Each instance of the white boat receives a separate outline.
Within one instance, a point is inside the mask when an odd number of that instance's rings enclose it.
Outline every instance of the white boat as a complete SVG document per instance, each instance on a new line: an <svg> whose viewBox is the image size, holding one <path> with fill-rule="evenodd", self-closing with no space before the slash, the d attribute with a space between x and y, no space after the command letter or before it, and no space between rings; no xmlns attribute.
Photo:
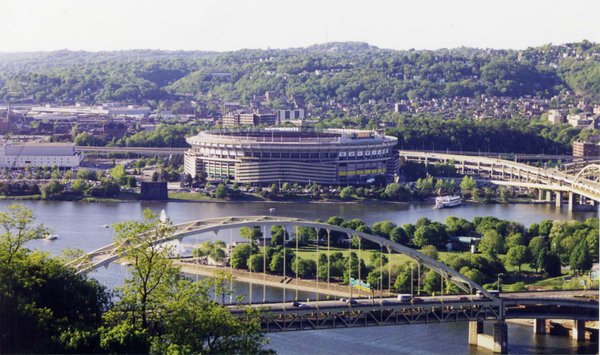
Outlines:
<svg viewBox="0 0 600 355"><path fill-rule="evenodd" d="M434 208L438 209L442 208L446 208L455 207L461 205L463 201L461 197L459 196L442 196L436 198Z"/></svg>
<svg viewBox="0 0 600 355"><path fill-rule="evenodd" d="M269 212L272 213L274 213L276 210L276 208L269 208Z"/></svg>
<svg viewBox="0 0 600 355"><path fill-rule="evenodd" d="M49 234L43 239L51 241L53 240L56 240L58 237L58 235L56 234Z"/></svg>

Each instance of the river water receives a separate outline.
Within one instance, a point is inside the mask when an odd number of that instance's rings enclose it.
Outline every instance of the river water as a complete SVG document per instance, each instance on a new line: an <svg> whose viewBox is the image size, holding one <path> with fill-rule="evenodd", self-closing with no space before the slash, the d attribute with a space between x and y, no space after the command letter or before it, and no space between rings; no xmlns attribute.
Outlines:
<svg viewBox="0 0 600 355"><path fill-rule="evenodd" d="M546 219L558 220L583 219L596 216L595 212L562 212L551 205L518 204L514 205L465 205L455 209L434 210L430 204L353 204L335 203L311 204L236 202L217 203L207 202L92 203L45 201L23 201L22 203L33 210L38 222L43 223L60 237L54 241L37 240L29 243L27 247L45 250L57 255L66 248L77 248L90 251L110 243L113 237L112 223L142 218L143 209L149 208L158 214L163 208L174 223L223 216L268 215L271 208L275 208L274 215L324 220L336 215L346 219L359 218L370 224L382 220L390 220L396 224L413 223L422 216L441 222L453 215L471 220L478 216L493 216L503 219L515 221L528 225ZM467 323L458 323L327 330L269 334L271 348L282 354L463 354L486 353L481 349L470 347L467 343ZM598 353L597 343L584 342L579 344L566 337L543 335L533 335L531 328L518 325L509 325L509 352L514 353ZM106 269L101 269L89 274L110 287L118 286L127 275L126 267L113 263ZM239 239L236 232L223 231L216 235L213 233L187 238L183 246L217 238L227 241ZM282 290L266 288L264 298L271 300L282 300ZM263 297L263 286L253 285L253 301L261 301ZM249 295L249 285L236 282L235 289L237 293ZM295 298L295 292L288 290L285 297L289 300ZM12 203L8 201L0 201L0 209ZM309 297L307 293L298 293L301 299Z"/></svg>

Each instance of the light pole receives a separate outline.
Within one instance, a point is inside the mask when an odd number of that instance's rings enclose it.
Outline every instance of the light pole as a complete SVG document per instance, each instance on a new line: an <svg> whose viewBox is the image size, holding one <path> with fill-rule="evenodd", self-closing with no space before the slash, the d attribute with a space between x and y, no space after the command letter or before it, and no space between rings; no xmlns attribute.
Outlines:
<svg viewBox="0 0 600 355"><path fill-rule="evenodd" d="M502 291L501 290L500 283L500 276L504 276L504 274L503 273L499 273L497 276L497 284L498 292Z"/></svg>

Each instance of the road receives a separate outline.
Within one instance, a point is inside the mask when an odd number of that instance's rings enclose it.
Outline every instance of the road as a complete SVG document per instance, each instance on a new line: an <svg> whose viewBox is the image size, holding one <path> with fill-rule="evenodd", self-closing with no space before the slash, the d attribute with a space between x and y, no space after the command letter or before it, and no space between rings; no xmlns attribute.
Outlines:
<svg viewBox="0 0 600 355"><path fill-rule="evenodd" d="M424 305L431 304L473 302L488 300L487 298L476 295L449 295L444 297L436 296L431 296L415 297L412 302L401 302L396 298L392 297L368 299L354 299L352 304L348 303L345 298L330 300L289 302L262 304L253 304L249 306L253 308L274 311L279 311L297 309L324 309L347 308L376 305L393 306L405 304L410 305L422 304ZM575 301L585 304L593 300L598 300L598 290L592 291L540 291L500 293L500 298L508 301L522 299L541 299L545 300L552 299ZM240 311L238 306L228 306L233 312Z"/></svg>

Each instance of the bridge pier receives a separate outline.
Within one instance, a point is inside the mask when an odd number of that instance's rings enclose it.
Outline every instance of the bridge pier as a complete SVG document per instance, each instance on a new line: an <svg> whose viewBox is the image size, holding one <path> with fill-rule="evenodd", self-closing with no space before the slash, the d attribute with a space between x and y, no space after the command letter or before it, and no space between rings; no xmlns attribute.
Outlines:
<svg viewBox="0 0 600 355"><path fill-rule="evenodd" d="M573 192L569 192L568 195L568 211L571 212L574 210L574 194Z"/></svg>
<svg viewBox="0 0 600 355"><path fill-rule="evenodd" d="M556 191L555 194L555 206L559 208L562 207L562 195L560 191Z"/></svg>
<svg viewBox="0 0 600 355"><path fill-rule="evenodd" d="M491 350L495 353L499 353L503 354L507 353L507 346L508 340L507 325L504 320L499 320L493 324L493 335L488 335L483 333L483 321L478 320L476 321L470 321L469 326L468 341L470 345L473 345Z"/></svg>
<svg viewBox="0 0 600 355"><path fill-rule="evenodd" d="M584 341L585 339L585 320L574 320L573 322L573 326L571 334L572 338L573 339L577 341Z"/></svg>
<svg viewBox="0 0 600 355"><path fill-rule="evenodd" d="M493 350L494 352L503 354L507 353L508 342L507 326L506 322L503 320L498 320L494 325L493 336L494 342L494 346Z"/></svg>
<svg viewBox="0 0 600 355"><path fill-rule="evenodd" d="M540 201L544 199L544 191L542 189L538 189L538 200Z"/></svg>
<svg viewBox="0 0 600 355"><path fill-rule="evenodd" d="M483 333L484 329L484 325L483 321L479 320L475 321L469 321L468 336L468 344L477 346L478 344L478 335Z"/></svg>
<svg viewBox="0 0 600 355"><path fill-rule="evenodd" d="M546 193L546 200L547 202L551 202L552 198L551 195L551 191L547 190Z"/></svg>
<svg viewBox="0 0 600 355"><path fill-rule="evenodd" d="M534 334L546 334L546 319L544 318L536 318L535 320L534 318L533 330Z"/></svg>

